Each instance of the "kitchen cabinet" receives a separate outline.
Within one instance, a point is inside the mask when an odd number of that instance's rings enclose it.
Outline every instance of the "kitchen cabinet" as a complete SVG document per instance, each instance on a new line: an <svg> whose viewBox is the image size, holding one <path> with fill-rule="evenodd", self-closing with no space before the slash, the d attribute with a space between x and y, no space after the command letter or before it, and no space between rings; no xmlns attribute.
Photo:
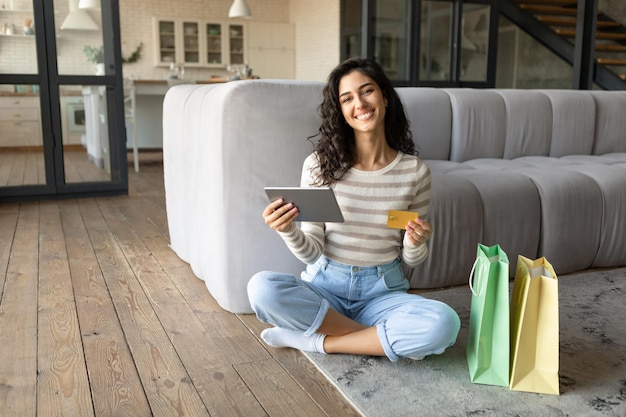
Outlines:
<svg viewBox="0 0 626 417"><path fill-rule="evenodd" d="M39 96L35 95L12 95L10 96L0 96L0 147L42 147L42 129L40 115L40 105Z"/></svg>
<svg viewBox="0 0 626 417"><path fill-rule="evenodd" d="M227 48L229 55L229 65L245 65L245 47L244 28L243 24L228 24L228 44Z"/></svg>
<svg viewBox="0 0 626 417"><path fill-rule="evenodd" d="M172 64L193 67L203 67L224 68L229 65L243 65L246 61L245 36L245 26L242 24L184 19L168 19L154 18L155 66L168 66Z"/></svg>
<svg viewBox="0 0 626 417"><path fill-rule="evenodd" d="M281 79L291 79L295 78L295 51L294 32L293 25L286 23L274 23L250 22L247 27L248 31L248 35L247 56L249 65L252 69L254 74L262 78Z"/></svg>
<svg viewBox="0 0 626 417"><path fill-rule="evenodd" d="M154 23L155 31L155 43L156 47L155 60L155 65L164 65L169 66L172 64L190 66L200 66L201 62L201 49L200 22L196 21L175 19L155 19Z"/></svg>
<svg viewBox="0 0 626 417"><path fill-rule="evenodd" d="M155 22L155 44L157 49L155 55L155 65L163 64L166 65L177 61L176 46L175 21L171 20L159 20Z"/></svg>
<svg viewBox="0 0 626 417"><path fill-rule="evenodd" d="M196 64L200 64L201 59L200 52L200 22L183 21L182 23L183 29L182 34L183 40L182 44L183 50L183 62L185 65Z"/></svg>
<svg viewBox="0 0 626 417"><path fill-rule="evenodd" d="M224 40L223 28L221 23L205 23L205 28L204 32L206 41L206 62L210 65L224 65L225 52L224 48L225 44Z"/></svg>

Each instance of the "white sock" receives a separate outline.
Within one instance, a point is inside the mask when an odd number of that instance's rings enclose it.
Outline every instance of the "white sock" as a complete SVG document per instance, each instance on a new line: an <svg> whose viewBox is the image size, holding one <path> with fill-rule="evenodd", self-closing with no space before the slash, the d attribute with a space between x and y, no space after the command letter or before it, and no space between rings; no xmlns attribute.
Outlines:
<svg viewBox="0 0 626 417"><path fill-rule="evenodd" d="M278 348L283 347L288 347L297 349L303 351L321 353L325 353L323 347L325 335L317 333L307 337L303 332L275 327L262 330L260 337L270 346Z"/></svg>

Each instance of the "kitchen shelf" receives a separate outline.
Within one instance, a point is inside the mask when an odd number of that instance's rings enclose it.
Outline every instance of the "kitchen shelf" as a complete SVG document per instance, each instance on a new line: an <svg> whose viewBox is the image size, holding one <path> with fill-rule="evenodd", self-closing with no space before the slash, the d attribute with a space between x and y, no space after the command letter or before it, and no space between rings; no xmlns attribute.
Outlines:
<svg viewBox="0 0 626 417"><path fill-rule="evenodd" d="M0 34L0 37L4 37L19 38L28 38L35 39L35 36L33 35L15 34L7 35L9 34Z"/></svg>
<svg viewBox="0 0 626 417"><path fill-rule="evenodd" d="M0 13L8 13L25 14L29 14L27 13L33 14L34 11L31 9L0 9Z"/></svg>

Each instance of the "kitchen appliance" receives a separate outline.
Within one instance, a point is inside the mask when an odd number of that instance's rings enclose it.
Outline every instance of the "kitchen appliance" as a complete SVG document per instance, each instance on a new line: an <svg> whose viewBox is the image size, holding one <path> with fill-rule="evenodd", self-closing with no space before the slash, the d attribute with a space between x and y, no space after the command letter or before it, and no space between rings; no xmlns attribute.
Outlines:
<svg viewBox="0 0 626 417"><path fill-rule="evenodd" d="M86 133L84 96L61 96L61 102L63 133L63 143L67 145L74 144L81 144Z"/></svg>

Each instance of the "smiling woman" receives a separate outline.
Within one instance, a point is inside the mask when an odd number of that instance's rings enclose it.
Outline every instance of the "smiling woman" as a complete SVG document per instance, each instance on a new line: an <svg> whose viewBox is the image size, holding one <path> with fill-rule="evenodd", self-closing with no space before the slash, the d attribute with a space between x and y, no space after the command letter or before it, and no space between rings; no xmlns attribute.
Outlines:
<svg viewBox="0 0 626 417"><path fill-rule="evenodd" d="M339 86L341 110L347 124L353 129L357 154L359 158L354 163L354 167L362 170L371 171L383 168L395 158L397 152L387 145L384 122L388 103L380 88L372 79L363 73L355 70L343 77L340 82Z"/></svg>
<svg viewBox="0 0 626 417"><path fill-rule="evenodd" d="M350 124L357 110L351 102L356 99L358 106L369 103L373 94L377 102L375 108L378 115L376 126L379 130L376 137L380 146L386 143L392 148L407 154L415 154L415 148L402 105L393 86L379 65L373 60L350 59L344 62L343 66L331 74L327 85L324 90L325 99L320 106L320 114L323 120L319 130L320 136L317 148L321 171L321 184L328 184L344 175L354 164L358 162L356 136L362 128L356 129ZM339 158L327 154L326 149L330 149L337 145L343 152ZM383 158L389 160L389 154ZM343 108L347 109L347 117ZM369 110L374 110L370 104Z"/></svg>
<svg viewBox="0 0 626 417"><path fill-rule="evenodd" d="M411 267L422 263L428 255L427 243L433 231L430 223L416 215L403 230L386 227L388 210L416 211L426 216L430 202L430 169L414 153L414 147L402 102L380 66L373 60L352 58L333 69L323 92L323 101L319 108L322 119L315 151L304 160L300 187L329 187L333 189L345 221L341 223L303 221L297 226L298 208L281 200L271 202L262 213L266 225L277 232L294 256L307 265L300 278L286 273L265 271L257 273L250 279L247 289L250 303L259 320L274 326L263 331L260 336L269 346L293 348L310 352L385 356L393 362L403 358L419 360L428 355L441 354L455 342L460 326L458 315L445 304L408 293L409 284L400 266L401 260Z"/></svg>

